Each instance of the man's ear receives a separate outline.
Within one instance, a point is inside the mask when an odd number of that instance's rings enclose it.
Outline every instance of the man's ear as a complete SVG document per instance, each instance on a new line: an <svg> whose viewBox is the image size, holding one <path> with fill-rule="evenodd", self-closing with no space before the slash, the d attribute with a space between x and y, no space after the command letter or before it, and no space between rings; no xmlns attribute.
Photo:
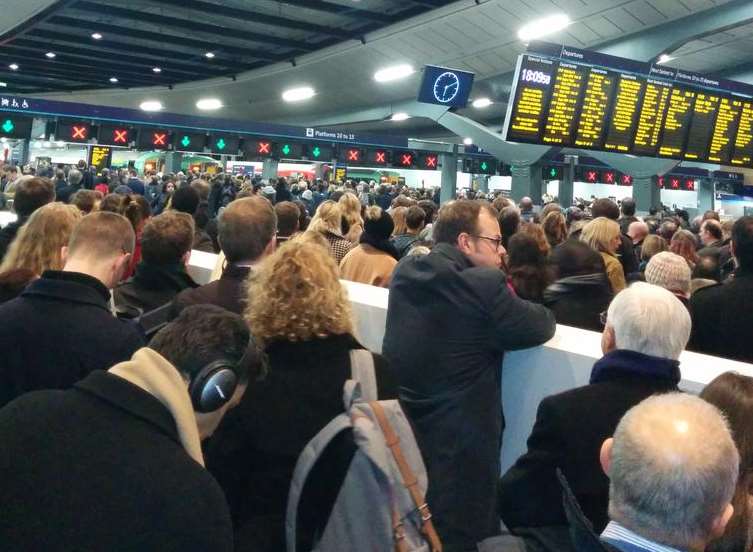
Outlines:
<svg viewBox="0 0 753 552"><path fill-rule="evenodd" d="M616 349L616 340L615 336L614 329L611 325L607 324L604 329L602 333L601 345L603 354L606 354Z"/></svg>
<svg viewBox="0 0 753 552"><path fill-rule="evenodd" d="M69 249L68 246L62 246L60 252L61 265L64 266L67 260L68 256Z"/></svg>
<svg viewBox="0 0 753 552"><path fill-rule="evenodd" d="M189 249L182 257L181 261L183 265L187 266L189 263L191 256L191 252L193 252Z"/></svg>
<svg viewBox="0 0 753 552"><path fill-rule="evenodd" d="M728 503L725 508L723 512L714 520L712 527L712 537L715 538L721 537L724 534L726 527L734 513L734 508L731 503Z"/></svg>
<svg viewBox="0 0 753 552"><path fill-rule="evenodd" d="M464 232L463 232L458 235L457 242L457 248L466 255L472 252L471 243L471 236Z"/></svg>
<svg viewBox="0 0 753 552"><path fill-rule="evenodd" d="M611 466L611 455L613 444L613 438L607 438L603 443L600 450L600 463L605 474L609 477L609 473Z"/></svg>

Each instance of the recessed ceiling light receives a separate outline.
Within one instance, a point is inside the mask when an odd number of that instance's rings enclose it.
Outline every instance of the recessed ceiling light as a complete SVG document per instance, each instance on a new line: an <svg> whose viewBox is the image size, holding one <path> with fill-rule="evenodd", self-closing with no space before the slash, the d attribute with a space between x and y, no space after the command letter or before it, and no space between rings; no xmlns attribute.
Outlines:
<svg viewBox="0 0 753 552"><path fill-rule="evenodd" d="M565 14L556 14L535 20L523 26L518 32L519 39L526 42L555 33L567 27L571 22L569 17Z"/></svg>
<svg viewBox="0 0 753 552"><path fill-rule="evenodd" d="M96 39L94 40L99 40L103 38L103 36L101 33L97 32L91 34L91 38Z"/></svg>
<svg viewBox="0 0 753 552"><path fill-rule="evenodd" d="M14 63L13 63L8 66L11 70L15 71L19 69L19 65Z"/></svg>
<svg viewBox="0 0 753 552"><path fill-rule="evenodd" d="M661 55L657 61L657 64L664 64L676 58L670 56L666 54L661 54Z"/></svg>
<svg viewBox="0 0 753 552"><path fill-rule="evenodd" d="M114 84L114 83L118 83L118 78L114 77L111 77L109 80L110 82Z"/></svg>
<svg viewBox="0 0 753 552"><path fill-rule="evenodd" d="M56 57L56 54L53 52L47 52L45 55L47 58L52 59Z"/></svg>
<svg viewBox="0 0 753 552"><path fill-rule="evenodd" d="M210 59L211 59L215 57L215 54L212 52L206 52L204 56Z"/></svg>
<svg viewBox="0 0 753 552"><path fill-rule="evenodd" d="M152 70L155 73L161 73L162 71L163 70L159 67L153 67Z"/></svg>
<svg viewBox="0 0 753 552"><path fill-rule="evenodd" d="M467 138L464 138L463 143L465 145L471 145L473 144L473 140L469 137L465 137Z"/></svg>
<svg viewBox="0 0 753 552"><path fill-rule="evenodd" d="M315 95L314 89L308 86L285 90L282 95L282 99L287 102L295 102L309 99Z"/></svg>
<svg viewBox="0 0 753 552"><path fill-rule="evenodd" d="M474 108L485 108L489 106L493 103L489 98L479 98L475 100L474 100L472 104Z"/></svg>
<svg viewBox="0 0 753 552"><path fill-rule="evenodd" d="M223 107L221 100L214 98L205 98L197 101L195 106L199 109L204 110L214 110L219 109Z"/></svg>
<svg viewBox="0 0 753 552"><path fill-rule="evenodd" d="M374 79L378 82L388 82L407 77L415 72L414 68L408 64L401 64L381 69L374 74Z"/></svg>
<svg viewBox="0 0 753 552"><path fill-rule="evenodd" d="M403 112L397 112L399 113L394 113L391 118L392 121L402 121L406 120L410 118L410 114Z"/></svg>
<svg viewBox="0 0 753 552"><path fill-rule="evenodd" d="M163 105L160 101L152 100L148 100L141 103L139 107L145 111L159 111L163 109Z"/></svg>

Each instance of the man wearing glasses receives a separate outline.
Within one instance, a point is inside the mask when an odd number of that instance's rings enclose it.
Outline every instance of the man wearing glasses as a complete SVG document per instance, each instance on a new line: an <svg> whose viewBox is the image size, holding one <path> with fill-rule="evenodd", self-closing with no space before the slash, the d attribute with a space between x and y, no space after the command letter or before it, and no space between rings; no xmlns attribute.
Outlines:
<svg viewBox="0 0 753 552"><path fill-rule="evenodd" d="M504 252L496 211L488 202L460 200L443 205L433 231L435 246L430 254L403 259L395 270L391 284L383 352L399 379L401 401L414 426L429 476L428 502L446 551L475 550L478 542L499 533L499 522L495 509L495 487L500 469L500 449L503 426L501 395L501 367L504 352L539 345L551 338L555 330L555 320L548 308L519 299L507 286L505 275L500 268Z"/></svg>

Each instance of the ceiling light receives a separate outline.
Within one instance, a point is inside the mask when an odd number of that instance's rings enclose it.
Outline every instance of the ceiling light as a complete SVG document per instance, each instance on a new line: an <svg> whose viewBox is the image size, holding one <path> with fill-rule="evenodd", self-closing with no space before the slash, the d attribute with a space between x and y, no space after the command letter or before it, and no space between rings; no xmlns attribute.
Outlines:
<svg viewBox="0 0 753 552"><path fill-rule="evenodd" d="M7 87L7 83L5 82L0 82L0 87Z"/></svg>
<svg viewBox="0 0 753 552"><path fill-rule="evenodd" d="M141 103L139 107L145 111L159 111L163 109L163 105L160 101L152 100L148 100Z"/></svg>
<svg viewBox="0 0 753 552"><path fill-rule="evenodd" d="M103 35L97 32L91 34L91 38L96 39L94 40L99 40L103 38Z"/></svg>
<svg viewBox="0 0 753 552"><path fill-rule="evenodd" d="M391 118L392 121L402 121L406 120L410 118L410 115L404 112L400 112L398 113L394 113Z"/></svg>
<svg viewBox="0 0 753 552"><path fill-rule="evenodd" d="M472 104L473 108L485 108L489 106L493 103L489 98L479 98L475 100L474 100Z"/></svg>
<svg viewBox="0 0 753 552"><path fill-rule="evenodd" d="M309 99L315 95L314 89L308 86L285 90L282 95L282 99L287 102L295 102Z"/></svg>
<svg viewBox="0 0 753 552"><path fill-rule="evenodd" d="M114 84L114 83L118 83L118 79L115 77L111 77L109 80L110 82Z"/></svg>
<svg viewBox="0 0 753 552"><path fill-rule="evenodd" d="M13 63L9 65L9 68L14 71L18 70L20 65Z"/></svg>
<svg viewBox="0 0 753 552"><path fill-rule="evenodd" d="M408 64L401 64L381 69L374 74L374 79L378 82L387 82L396 80L407 77L415 72L414 68Z"/></svg>
<svg viewBox="0 0 753 552"><path fill-rule="evenodd" d="M152 70L155 73L161 73L162 71L163 70L159 67L153 67Z"/></svg>
<svg viewBox="0 0 753 552"><path fill-rule="evenodd" d="M656 63L659 64L664 64L676 58L670 56L666 54L662 54L659 58Z"/></svg>
<svg viewBox="0 0 753 552"><path fill-rule="evenodd" d="M214 110L219 109L223 107L221 100L214 98L204 98L206 99L201 99L196 102L196 107L201 110Z"/></svg>
<svg viewBox="0 0 753 552"><path fill-rule="evenodd" d="M216 55L212 52L206 52L204 56L210 59L213 59L215 56Z"/></svg>
<svg viewBox="0 0 753 552"><path fill-rule="evenodd" d="M519 39L526 42L546 36L557 32L567 27L571 22L569 17L564 14L556 14L533 21L523 26L518 32Z"/></svg>
<svg viewBox="0 0 753 552"><path fill-rule="evenodd" d="M52 59L56 57L56 54L53 52L47 52L45 55L47 58Z"/></svg>
<svg viewBox="0 0 753 552"><path fill-rule="evenodd" d="M473 140L469 137L467 137L463 139L463 144L468 146L473 144Z"/></svg>

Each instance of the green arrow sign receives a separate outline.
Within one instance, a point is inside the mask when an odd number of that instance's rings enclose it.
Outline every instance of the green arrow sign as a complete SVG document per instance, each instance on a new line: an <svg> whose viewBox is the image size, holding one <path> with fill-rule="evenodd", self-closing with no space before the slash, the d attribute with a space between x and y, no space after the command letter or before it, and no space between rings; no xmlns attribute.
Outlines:
<svg viewBox="0 0 753 552"><path fill-rule="evenodd" d="M482 171L486 171L488 169L488 165L487 162L482 162L480 166L480 167Z"/></svg>
<svg viewBox="0 0 753 552"><path fill-rule="evenodd" d="M184 135L180 143L184 147L188 147L191 143L189 136L185 135Z"/></svg>
<svg viewBox="0 0 753 552"><path fill-rule="evenodd" d="M286 155L290 154L291 150L291 149L290 145L286 144L285 143L281 150L284 155Z"/></svg>
<svg viewBox="0 0 753 552"><path fill-rule="evenodd" d="M224 139L222 138L220 138L216 143L216 145L217 149L222 150L226 147L226 143Z"/></svg>
<svg viewBox="0 0 753 552"><path fill-rule="evenodd" d="M321 149L317 146L315 146L312 150L312 154L315 158L319 158L321 154Z"/></svg>
<svg viewBox="0 0 753 552"><path fill-rule="evenodd" d="M5 133L9 133L12 132L15 127L13 123L10 119L6 119L8 120L5 120L1 128Z"/></svg>
<svg viewBox="0 0 753 552"><path fill-rule="evenodd" d="M557 174L557 170L555 168L551 168L550 171L550 176L555 177Z"/></svg>

